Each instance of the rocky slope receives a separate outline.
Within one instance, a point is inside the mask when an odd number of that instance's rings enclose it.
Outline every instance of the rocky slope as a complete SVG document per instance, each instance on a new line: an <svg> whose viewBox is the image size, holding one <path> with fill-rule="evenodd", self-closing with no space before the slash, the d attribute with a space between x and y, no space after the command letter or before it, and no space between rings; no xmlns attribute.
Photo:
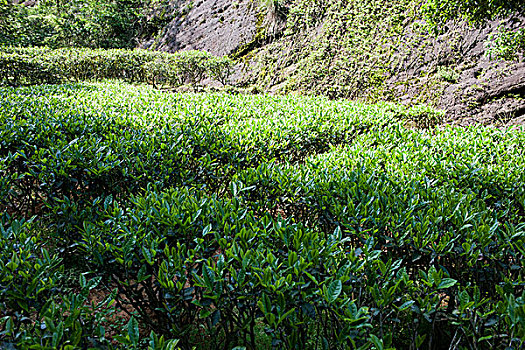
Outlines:
<svg viewBox="0 0 525 350"><path fill-rule="evenodd" d="M184 0L171 3L174 19L157 38L153 38L142 44L142 47L172 52L180 50L205 50L217 55L228 55L243 44L252 41L256 33L256 25L258 10L258 4L250 0L233 1L229 0Z"/></svg>
<svg viewBox="0 0 525 350"><path fill-rule="evenodd" d="M487 44L500 25L510 28L525 27L525 18L506 19L490 22L481 28L472 28L463 23L450 23L442 34L436 36L428 32L421 19L420 2L413 0L389 1L388 7L383 0L364 1L320 0L313 1L297 0L282 1L240 0L187 0L173 3L174 19L159 37L146 42L143 46L168 51L195 49L205 50L218 55L233 55L242 62L235 77L236 83L244 85L254 84L267 91L278 93L295 92L321 94L336 98L387 100L410 104L426 103L447 111L447 122L463 124L481 123L488 124L520 124L525 118L525 64L522 57L512 62L492 59L487 56Z"/></svg>

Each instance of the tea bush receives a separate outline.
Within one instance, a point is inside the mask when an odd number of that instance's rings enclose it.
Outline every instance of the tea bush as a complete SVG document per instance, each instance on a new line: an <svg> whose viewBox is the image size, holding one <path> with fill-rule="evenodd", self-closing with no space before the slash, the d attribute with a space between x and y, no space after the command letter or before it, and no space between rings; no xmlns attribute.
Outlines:
<svg viewBox="0 0 525 350"><path fill-rule="evenodd" d="M233 72L234 62L227 57L217 57L205 52L195 51L182 51L174 55L163 55L156 60L148 63L144 68L147 71L148 79L154 86L159 83L171 86L180 86L187 82L193 86L199 85L206 76L219 82L225 86Z"/></svg>
<svg viewBox="0 0 525 350"><path fill-rule="evenodd" d="M406 126L407 121L432 121L442 113L423 106L409 108L387 104L372 105L319 98L285 96L165 93L147 86L110 83L80 83L0 89L0 204L3 210L0 286L0 346L142 348L229 348L322 349L522 348L525 331L524 257L525 251L524 134L521 129L435 127L433 121ZM94 294L104 297L94 302Z"/></svg>
<svg viewBox="0 0 525 350"><path fill-rule="evenodd" d="M13 86L24 85L49 84L72 81L114 79L122 79L129 82L150 82L154 85L158 83L174 87L186 84L198 86L206 76L225 84L232 73L233 61L226 57L216 57L206 52L196 51L185 51L172 54L137 49L133 50L114 49L110 50L69 48L52 50L47 48L0 47L0 84Z"/></svg>
<svg viewBox="0 0 525 350"><path fill-rule="evenodd" d="M159 193L151 189L146 197L135 198L130 209L126 210L116 205L109 209L103 225L86 225L83 231L83 245L87 256L104 276L113 276L114 281L106 280L109 284L116 283L121 289L119 302L130 303L154 329L163 329L163 333L173 333L187 340L188 330L200 323L212 337L222 333L226 348L236 345L256 346L257 336L254 329L258 318L263 320L266 330L272 337L274 346L294 347L316 339L306 335L318 316L332 327L321 330L318 339L323 335L335 347L334 341L364 344L367 325L367 308L359 309L345 298L342 284L350 279L349 272L361 269L362 263L351 257L340 247L337 235L325 236L289 221L268 216L256 217L234 198L226 201L187 190ZM341 276L333 276L344 263L348 265ZM148 295L147 303L141 295Z"/></svg>
<svg viewBox="0 0 525 350"><path fill-rule="evenodd" d="M328 232L334 228L340 228L350 248L361 247L369 240L375 249L382 252L383 261L398 261L412 283L400 292L389 286L375 285L358 293L366 305L376 312L369 322L384 334L397 335L402 324L407 339L397 338L389 344L402 349L418 342L417 335L439 326L450 338L444 340L443 335L427 334L435 346L441 341L451 341L452 334L467 333L474 344L493 338L500 334L513 334L503 314L495 318L492 310L509 307L505 300L507 293L522 298L523 263L515 258L521 255L524 237L523 224L519 218L524 206L488 206L485 201L492 197L485 191L481 199L473 191L437 186L431 179L397 181L381 173L364 173L357 169L353 172L320 170L300 167L269 166L265 164L257 169L251 169L238 176L241 183L249 189L244 196L258 208L264 208ZM474 300L480 312L474 324L465 324L465 318L456 318L461 309ZM395 299L411 304L410 310L405 310L403 320L397 313ZM381 281L381 277L371 273L367 276L374 281ZM446 321L439 315L448 315ZM410 326L412 320L419 320ZM522 181L516 186L523 187ZM491 325L484 329L483 324Z"/></svg>
<svg viewBox="0 0 525 350"><path fill-rule="evenodd" d="M3 217L0 223L0 242L3 248L0 252L0 289L2 297L0 299L0 344L1 348L48 349L103 348L112 349L117 342L106 338L106 324L114 312L111 295L98 302L90 301L89 294L100 282L100 278L88 279L83 275L79 276L78 290L63 287L64 267L57 253L50 253L50 244L33 220L11 220L7 217ZM152 334L157 340L155 349L167 349L165 341L159 342L158 336ZM135 340L136 347L139 340Z"/></svg>

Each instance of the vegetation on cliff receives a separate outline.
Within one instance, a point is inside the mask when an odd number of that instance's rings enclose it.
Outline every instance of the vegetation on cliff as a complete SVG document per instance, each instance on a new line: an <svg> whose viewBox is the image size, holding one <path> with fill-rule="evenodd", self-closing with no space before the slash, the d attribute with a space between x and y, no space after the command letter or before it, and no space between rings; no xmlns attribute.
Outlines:
<svg viewBox="0 0 525 350"><path fill-rule="evenodd" d="M256 67L248 80L266 87L277 86L280 92L298 91L348 98L365 97L369 99L395 99L405 94L405 85L416 85L419 89L418 102L434 102L442 92L441 75L436 73L443 70L454 71L468 53L463 39L464 29L455 19L467 19L474 25L480 25L486 20L511 14L517 19L523 12L523 5L520 1L496 3L487 1L486 6L460 1L430 1L423 6L421 2L412 0L394 1L343 1L324 0L314 1L298 1L278 2L286 8L287 17L282 38L265 47L255 54ZM517 59L523 51L523 29L512 31L503 31L491 39L493 57Z"/></svg>

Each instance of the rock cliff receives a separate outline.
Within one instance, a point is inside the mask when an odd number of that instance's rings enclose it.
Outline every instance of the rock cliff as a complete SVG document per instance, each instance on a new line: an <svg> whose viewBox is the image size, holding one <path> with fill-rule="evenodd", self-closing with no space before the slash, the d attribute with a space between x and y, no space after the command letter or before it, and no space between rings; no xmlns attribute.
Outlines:
<svg viewBox="0 0 525 350"><path fill-rule="evenodd" d="M500 26L516 29L525 25L524 18L502 19L486 23L482 28L472 28L464 23L451 23L439 36L427 31L421 19L417 1L411 0L394 1L388 7L382 0L364 1L318 0L314 1L296 0L281 1L243 0L186 0L173 2L174 19L159 36L144 43L143 47L169 51L196 49L205 50L218 55L232 55L240 60L236 76L237 85L257 85L262 90L278 93L322 94L335 98L363 99L372 101L386 100L409 104L426 103L447 111L447 122L465 125L475 123L508 125L522 123L525 118L525 64L522 57L514 61L503 61L490 58L487 52L487 44Z"/></svg>

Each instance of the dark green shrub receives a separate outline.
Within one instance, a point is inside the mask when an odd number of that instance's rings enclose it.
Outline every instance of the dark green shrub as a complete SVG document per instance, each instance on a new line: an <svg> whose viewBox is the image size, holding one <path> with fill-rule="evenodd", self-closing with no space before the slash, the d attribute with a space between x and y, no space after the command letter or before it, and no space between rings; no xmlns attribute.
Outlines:
<svg viewBox="0 0 525 350"><path fill-rule="evenodd" d="M184 77L178 74L176 70L173 62L167 62L161 59L154 60L156 61L149 62L144 65L144 69L148 78L148 83L152 84L154 88L164 85L175 87L182 86L184 83Z"/></svg>
<svg viewBox="0 0 525 350"><path fill-rule="evenodd" d="M202 51L193 50L191 51L184 51L178 52L175 61L175 68L180 75L184 77L184 81L189 83L193 86L200 85L206 74L208 68L206 63L214 57L210 54Z"/></svg>
<svg viewBox="0 0 525 350"><path fill-rule="evenodd" d="M209 59L207 63L207 67L208 75L212 78L219 82L225 87L229 82L230 77L233 73L233 70L235 63L233 60L228 57L214 57Z"/></svg>
<svg viewBox="0 0 525 350"><path fill-rule="evenodd" d="M63 81L64 77L58 64L51 57L31 57L31 56L0 52L0 72L2 83L13 86L24 85L47 84L52 84Z"/></svg>
<svg viewBox="0 0 525 350"><path fill-rule="evenodd" d="M78 285L73 288L64 286L65 278L64 265L56 253L49 253L53 248L52 241L43 234L42 228L32 220L24 221L11 220L5 215L0 220L0 243L3 247L0 254L0 348L47 349L103 348L108 349L127 347L136 349L145 347L140 346L136 321L132 317L124 330L118 336L106 335L109 322L115 322L114 293L107 292L106 297L96 302L90 296L91 290L100 289L100 278L87 279L82 273L77 277ZM148 349L156 350L175 349L176 341L167 341L152 332L148 344Z"/></svg>
<svg viewBox="0 0 525 350"><path fill-rule="evenodd" d="M102 310L106 301L96 306L98 313L86 304L88 292L98 284L98 280L87 281L81 276L81 294L65 292L59 285L64 269L57 255L49 252L51 245L42 234L39 227L31 221L11 221L3 218L0 224L0 244L4 247L0 251L0 315L0 344L11 344L22 348L35 347L44 349L61 347L67 345L76 347L90 344L97 339L105 340L98 325L111 310Z"/></svg>
<svg viewBox="0 0 525 350"><path fill-rule="evenodd" d="M165 55L154 61L147 63L144 68L148 76L148 81L154 85L161 84L176 87L188 84L194 87L199 86L205 77L212 78L225 85L233 72L233 61L226 57L216 57L206 52L198 51L183 51L170 55Z"/></svg>
<svg viewBox="0 0 525 350"><path fill-rule="evenodd" d="M224 84L232 73L232 61L227 58L218 58L206 52L196 51L185 51L172 54L143 50L66 49L51 50L46 48L29 48L1 47L0 52L0 83L4 85L24 85L51 84L70 81L120 79L130 82L149 82L153 84L164 84L170 86L179 86L185 84L196 86L200 85L206 76L217 80Z"/></svg>
<svg viewBox="0 0 525 350"><path fill-rule="evenodd" d="M368 309L359 307L347 298L352 289L351 282L355 275L364 273L363 262L353 253L348 254L340 243L340 230L328 236L283 219L274 219L270 216L256 217L237 200L219 200L215 197L207 197L200 191L176 190L160 193L150 187L148 196L135 198L131 207L125 210L115 203L96 224L87 224L82 232L86 256L102 276L112 276L107 285L117 285L119 290L118 303L132 305L139 314L140 320L164 334L179 337L186 347L190 344L189 332L199 323L216 340L216 347L229 347L237 345L256 346L259 336L254 330L261 321L276 347L294 348L298 345L309 346L321 340L334 347L345 344L366 345Z"/></svg>
<svg viewBox="0 0 525 350"><path fill-rule="evenodd" d="M374 261L377 267L367 274L369 280L359 299L373 312L370 322L375 329L379 329L386 345L392 344L397 347L420 346L424 344L449 344L457 333L462 333L465 344L492 344L497 334L508 334L506 340L521 346L513 334L523 332L523 319L516 315L512 320L504 317L492 318L495 310L510 307L515 313L521 306L523 289L521 285L523 263L515 258L522 255L525 236L524 226L505 222L506 211L491 210L482 198L471 192L462 193L454 189L436 189L428 183L398 183L383 175L357 172L332 173L300 168L263 165L257 169L241 172L238 177L246 191L241 192L247 201L263 211L279 212L300 222L309 222L313 227L322 228L324 232L340 226L350 248L362 247L372 241L374 249L382 252L381 258ZM385 271L394 262L398 269L395 280L386 279ZM513 297L511 303L499 287L504 285ZM476 312L480 320L464 322L472 312ZM406 338L396 337L400 330L397 325L403 325ZM444 314L450 315L447 321L439 319ZM405 306L399 310L396 300ZM479 293L473 300L469 293ZM479 328L481 324L490 324L484 328ZM437 324L440 330L436 333Z"/></svg>
<svg viewBox="0 0 525 350"><path fill-rule="evenodd" d="M524 153L525 134L519 130L452 128L406 129L404 117L427 109L387 105L367 106L352 102L296 97L166 93L144 86L109 83L80 84L0 89L0 168L0 203L3 214L2 288L28 294L29 314L18 302L18 292L0 300L3 314L10 313L0 328L0 342L28 346L41 339L42 346L67 345L77 341L85 347L92 338L104 346L113 340L115 346L158 349L176 345L159 339L180 338L182 348L272 347L277 348L451 348L522 348L525 326L524 301L525 192ZM110 305L86 306L86 286L102 291L112 307L128 315L121 322L110 320ZM33 275L57 282L33 294ZM36 216L24 232L8 215L21 219ZM24 262L24 270L8 270L14 256ZM18 323L15 312L27 314L30 321ZM90 282L81 279L79 271L90 271ZM79 339L76 321L86 324ZM73 305L82 311L69 320ZM19 283L8 283L12 271ZM74 288L61 286L66 279ZM45 248L54 264L45 259ZM49 308L38 309L49 299Z"/></svg>

